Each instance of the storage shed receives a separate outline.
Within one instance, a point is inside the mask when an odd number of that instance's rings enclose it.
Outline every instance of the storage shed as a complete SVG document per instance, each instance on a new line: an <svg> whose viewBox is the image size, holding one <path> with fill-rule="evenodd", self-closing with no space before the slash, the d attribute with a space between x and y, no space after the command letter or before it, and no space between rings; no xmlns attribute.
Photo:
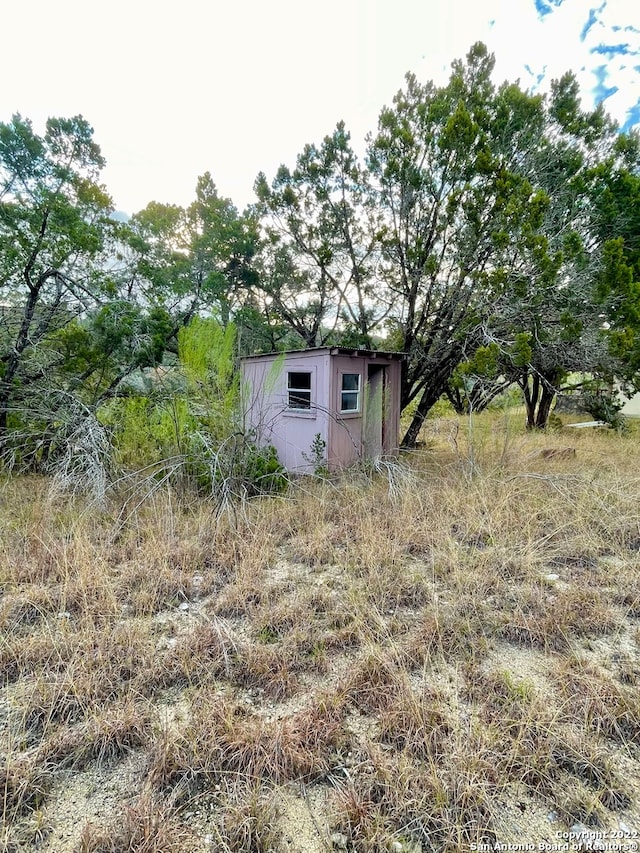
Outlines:
<svg viewBox="0 0 640 853"><path fill-rule="evenodd" d="M321 347L311 349L249 356L242 359L242 394L246 428L254 430L260 445L274 445L283 466L291 472L310 473L320 464L332 471L347 467L360 460L397 455L399 440L401 370L404 354L337 347Z"/></svg>

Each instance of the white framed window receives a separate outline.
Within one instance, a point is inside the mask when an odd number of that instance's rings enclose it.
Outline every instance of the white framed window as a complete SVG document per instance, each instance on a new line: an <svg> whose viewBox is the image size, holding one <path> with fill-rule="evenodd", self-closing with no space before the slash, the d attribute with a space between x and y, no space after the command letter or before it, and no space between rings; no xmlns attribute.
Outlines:
<svg viewBox="0 0 640 853"><path fill-rule="evenodd" d="M361 407L361 375L358 373L341 373L340 410L341 413L356 413L360 411Z"/></svg>
<svg viewBox="0 0 640 853"><path fill-rule="evenodd" d="M287 376L287 406L289 410L305 412L311 410L312 385L312 376L311 372L305 371L288 371Z"/></svg>

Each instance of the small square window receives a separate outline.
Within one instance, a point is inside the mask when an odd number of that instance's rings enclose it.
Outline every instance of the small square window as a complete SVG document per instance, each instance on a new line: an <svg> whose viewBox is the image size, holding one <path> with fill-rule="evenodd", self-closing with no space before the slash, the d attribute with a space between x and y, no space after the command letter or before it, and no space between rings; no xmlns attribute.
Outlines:
<svg viewBox="0 0 640 853"><path fill-rule="evenodd" d="M311 410L311 372L288 372L288 382L287 386L288 398L288 408L298 410Z"/></svg>
<svg viewBox="0 0 640 853"><path fill-rule="evenodd" d="M341 395L340 412L360 412L360 386L361 378L360 374L354 373L343 373L341 383Z"/></svg>

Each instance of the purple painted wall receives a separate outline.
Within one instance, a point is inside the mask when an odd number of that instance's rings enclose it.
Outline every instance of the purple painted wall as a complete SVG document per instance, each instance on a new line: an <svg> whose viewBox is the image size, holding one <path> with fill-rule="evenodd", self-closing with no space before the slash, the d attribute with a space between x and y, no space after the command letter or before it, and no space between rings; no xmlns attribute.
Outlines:
<svg viewBox="0 0 640 853"><path fill-rule="evenodd" d="M361 459L397 453L400 415L400 384L402 355L326 347L276 354L252 356L242 359L242 396L246 427L255 430L258 443L274 445L282 464L291 472L309 473L313 471L312 445L317 436L326 443L325 458L330 471L346 467Z"/></svg>

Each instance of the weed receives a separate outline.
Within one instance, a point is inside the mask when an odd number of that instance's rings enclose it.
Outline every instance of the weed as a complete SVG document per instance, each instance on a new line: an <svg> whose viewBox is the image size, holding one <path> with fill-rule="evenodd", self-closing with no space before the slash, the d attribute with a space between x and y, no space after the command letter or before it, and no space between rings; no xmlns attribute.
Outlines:
<svg viewBox="0 0 640 853"><path fill-rule="evenodd" d="M639 610L637 486L640 468L633 437L575 435L576 456L544 459L540 450L562 448L561 435L503 435L498 418L476 416L473 431L443 424L441 435L456 435L394 468L350 472L332 479L305 478L286 492L222 515L208 503L179 501L165 485L133 501L127 491L86 513L77 498L47 498L48 482L33 478L0 482L0 546L0 788L5 826L0 848L17 852L39 844L61 814L65 778L91 780L108 799L111 776L125 781L107 805L114 822L85 825L77 851L181 851L198 846L185 814L205 815L213 849L255 851L283 846L278 805L279 786L313 785L326 810L326 824L351 851L427 850L442 853L496 840L504 809L555 811L561 830L579 822L604 829L633 823L638 805L640 717L637 614ZM531 827L532 842L545 842L545 831ZM135 763L136 777L121 772Z"/></svg>
<svg viewBox="0 0 640 853"><path fill-rule="evenodd" d="M147 795L143 795L131 805L124 805L120 820L105 828L100 828L90 822L84 826L80 840L74 853L120 853L125 850L134 853L179 853L188 837L188 833L179 823L167 807Z"/></svg>
<svg viewBox="0 0 640 853"><path fill-rule="evenodd" d="M258 785L236 785L225 799L221 821L221 839L233 853L270 853L278 848L281 836L277 823L277 798L272 792L263 790Z"/></svg>

